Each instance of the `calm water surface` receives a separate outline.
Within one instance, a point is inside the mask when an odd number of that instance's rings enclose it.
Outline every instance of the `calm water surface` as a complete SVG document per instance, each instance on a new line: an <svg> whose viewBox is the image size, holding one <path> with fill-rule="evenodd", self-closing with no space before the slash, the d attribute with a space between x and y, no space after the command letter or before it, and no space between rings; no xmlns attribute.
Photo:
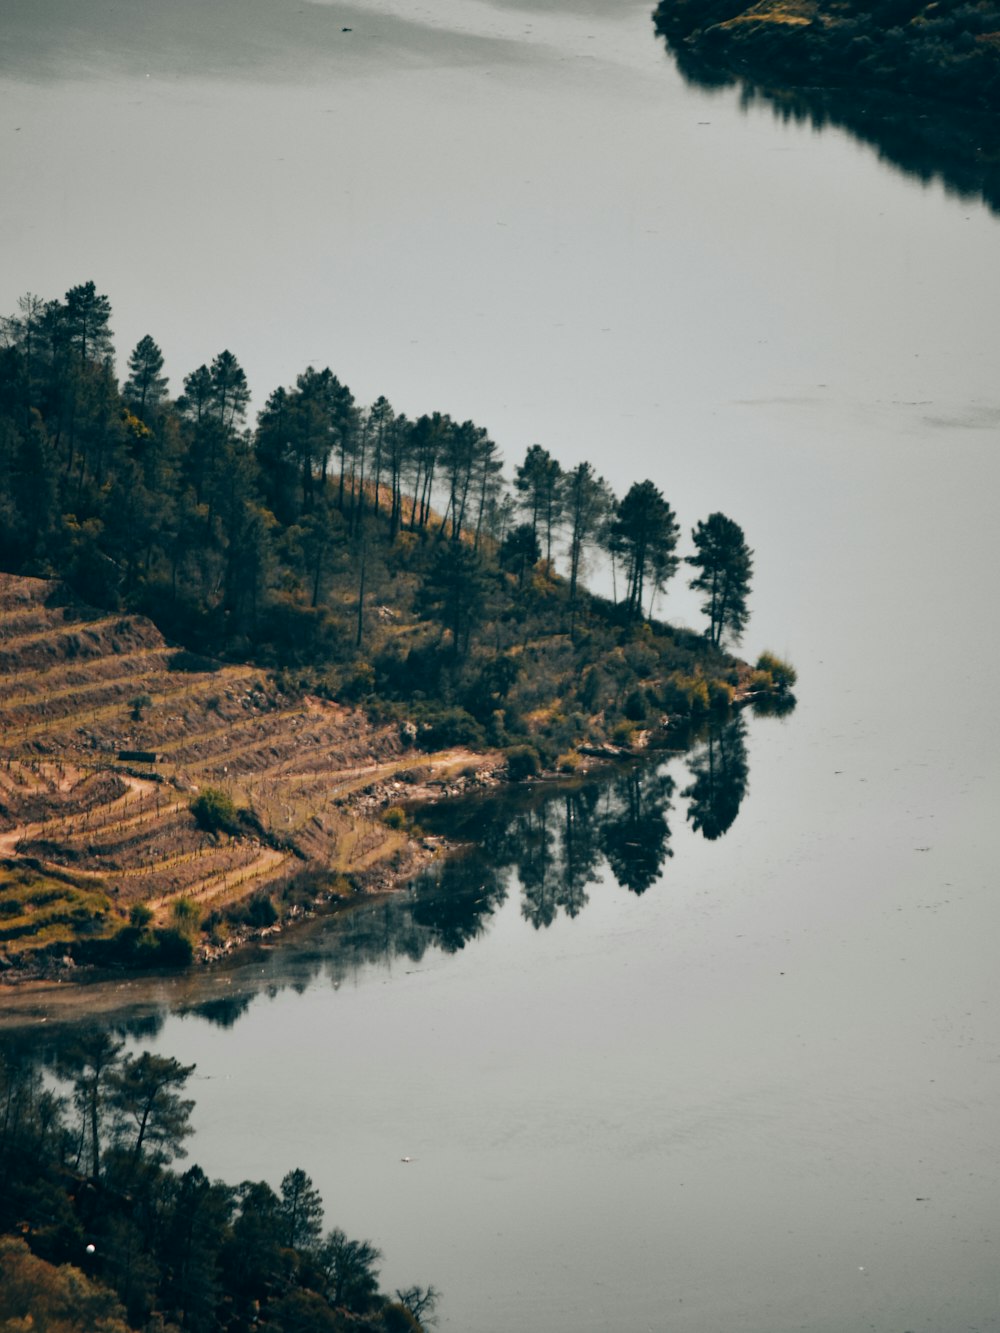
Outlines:
<svg viewBox="0 0 1000 1333"><path fill-rule="evenodd" d="M440 1326L470 1332L631 1329L754 1333L998 1329L1000 1021L997 981L995 610L1000 234L988 210L892 171L841 132L816 133L684 85L654 40L645 6L590 2L325 5L286 0L118 6L107 0L8 0L0 65L0 308L92 278L112 298L120 354L150 331L164 348L173 381L229 346L245 366L259 401L310 363L329 364L364 403L382 393L409 415L437 409L484 424L513 463L537 439L568 465L590 458L619 490L648 475L665 491L686 530L716 508L740 521L758 555L747 655L768 646L793 658L802 680L796 714L748 727L750 794L726 835L709 843L685 817L686 766L672 761L671 858L642 895L618 885L604 858L583 910L533 926L514 867L476 938L357 965L357 946L316 935L238 975L160 992L167 1007L263 985L231 1027L174 1011L151 1043L197 1066L194 1156L213 1175L271 1179L301 1164L324 1192L329 1220L385 1249L384 1285L432 1281L445 1291ZM657 609L692 624L697 607L678 585ZM340 949L327 969L302 958Z"/></svg>

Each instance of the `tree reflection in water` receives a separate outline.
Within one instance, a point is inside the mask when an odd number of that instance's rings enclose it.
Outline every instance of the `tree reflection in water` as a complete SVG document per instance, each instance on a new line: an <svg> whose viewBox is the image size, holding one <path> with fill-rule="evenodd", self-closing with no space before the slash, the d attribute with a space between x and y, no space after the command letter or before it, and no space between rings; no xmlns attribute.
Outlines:
<svg viewBox="0 0 1000 1333"><path fill-rule="evenodd" d="M687 816L694 830L710 840L717 839L727 832L735 820L748 787L749 766L745 741L746 727L743 717L738 715L723 725L711 728L703 745L691 755L689 766L694 781L681 795L689 801Z"/></svg>
<svg viewBox="0 0 1000 1333"><path fill-rule="evenodd" d="M439 806L420 814L421 822L455 840L469 840L469 851L428 871L414 886L413 918L432 929L434 944L451 952L482 931L485 920L504 900L511 871L521 887L521 915L537 929L550 927L561 912L573 919L587 904L590 885L601 883L605 867L618 885L640 896L657 882L672 851L668 818L677 786L667 763L645 762L557 789L542 785L496 797ZM717 839L733 825L748 787L746 724L741 715L710 724L696 741L688 761L692 782L680 795L689 802L687 816L694 830L708 839Z"/></svg>
<svg viewBox="0 0 1000 1333"><path fill-rule="evenodd" d="M783 85L779 75L755 79L747 69L729 69L709 63L683 45L664 40L686 82L709 93L737 87L741 109L766 106L781 122L807 124L818 130L837 126L873 148L880 161L926 184L938 180L949 193L971 200L981 200L992 212L1000 212L1000 164L994 151L995 117L989 113L964 110L939 100L920 102L861 86L827 88Z"/></svg>
<svg viewBox="0 0 1000 1333"><path fill-rule="evenodd" d="M375 901L363 901L333 916L287 933L278 947L266 944L201 977L180 976L173 1001L154 989L145 1001L133 993L124 1012L106 1022L138 1041L155 1036L167 1007L227 1028L239 1021L255 996L293 988L301 991L321 976L335 986L373 968L386 970L419 963L430 950L454 954L484 934L512 891L519 887L521 917L537 930L553 926L561 915L573 920L587 907L592 888L610 879L620 888L640 896L655 886L673 852L669 819L678 791L690 829L710 841L731 829L749 787L745 719L740 716L716 722L691 739L686 754L645 760L562 784L528 784L485 797L446 802L419 810L418 819L428 832L444 835L462 847L437 862L406 889ZM690 782L677 784L677 765L686 764Z"/></svg>

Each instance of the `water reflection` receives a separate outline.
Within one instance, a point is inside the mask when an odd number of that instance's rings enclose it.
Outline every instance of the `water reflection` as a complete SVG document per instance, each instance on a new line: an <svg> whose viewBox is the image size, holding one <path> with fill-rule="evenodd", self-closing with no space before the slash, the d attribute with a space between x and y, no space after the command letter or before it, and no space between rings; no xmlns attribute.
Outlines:
<svg viewBox="0 0 1000 1333"><path fill-rule="evenodd" d="M586 909L596 885L613 886L639 896L663 884L664 868L673 855L671 821L677 801L691 830L708 840L720 839L734 824L748 790L747 724L743 715L715 721L687 740L685 750L561 784L531 784L495 795L448 802L422 809L418 818L426 830L461 844L460 851L437 862L405 890L288 932L280 945L263 944L231 965L165 979L130 982L124 987L89 988L77 996L94 1005L37 1007L32 1018L46 1014L49 1037L60 1022L80 1026L84 1006L121 1034L140 1041L155 1038L168 1012L193 1015L225 1030L235 1026L260 994L273 996L289 988L301 991L320 978L336 987L370 969L417 965L431 951L454 955L484 935L511 893L520 893L520 917L535 930L549 929L561 916L571 921Z"/></svg>
<svg viewBox="0 0 1000 1333"><path fill-rule="evenodd" d="M706 91L739 87L741 107L768 106L777 120L807 124L818 130L830 127L844 128L859 140L874 147L880 160L928 185L938 180L950 194L983 202L994 212L1000 212L1000 167L995 148L995 118L939 105L924 107L856 88L849 90L777 87L755 81L752 77L712 65L665 39L679 70L687 83Z"/></svg>
<svg viewBox="0 0 1000 1333"><path fill-rule="evenodd" d="M746 734L744 718L738 716L729 722L710 731L704 745L692 756L689 765L694 782L681 794L690 801L686 815L693 828L707 839L714 840L725 834L735 821L748 788L749 766L745 740Z"/></svg>

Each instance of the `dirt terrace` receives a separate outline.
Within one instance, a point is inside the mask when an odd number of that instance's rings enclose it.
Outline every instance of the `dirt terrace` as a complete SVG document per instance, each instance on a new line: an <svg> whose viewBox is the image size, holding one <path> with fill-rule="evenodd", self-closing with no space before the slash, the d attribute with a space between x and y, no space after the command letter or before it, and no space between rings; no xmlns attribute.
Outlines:
<svg viewBox="0 0 1000 1333"><path fill-rule="evenodd" d="M137 903L151 908L156 925L170 923L182 898L197 904L203 916L311 869L383 882L412 868L431 853L403 830L386 827L380 817L384 804L449 781L469 782L489 763L461 751L425 757L404 749L397 727L373 727L362 713L316 698L283 696L257 667L215 664L168 645L152 623L139 616L109 616L75 603L58 584L0 574L0 957L118 927ZM246 813L235 836L203 832L190 811L191 798L206 787L220 788Z"/></svg>

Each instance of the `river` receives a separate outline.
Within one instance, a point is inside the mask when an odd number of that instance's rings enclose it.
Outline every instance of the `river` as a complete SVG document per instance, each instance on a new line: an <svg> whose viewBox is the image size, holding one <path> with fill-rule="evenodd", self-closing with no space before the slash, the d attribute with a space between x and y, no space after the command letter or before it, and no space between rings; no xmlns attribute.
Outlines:
<svg viewBox="0 0 1000 1333"><path fill-rule="evenodd" d="M671 758L670 856L642 894L619 885L602 852L583 910L526 911L517 865L483 870L502 881L477 932L377 959L380 905L350 930L323 926L231 975L120 993L138 1014L154 998L166 1012L141 1040L197 1066L192 1159L231 1181L304 1167L325 1195L329 1222L384 1249L383 1285L430 1281L442 1289L441 1328L593 1333L610 1328L753 1333L1000 1329L996 1107L1000 1102L996 857L996 535L1000 223L983 204L898 172L840 129L819 131L684 82L653 35L647 6L583 0L326 4L284 0L120 6L109 0L8 0L0 62L0 309L29 289L50 297L91 278L111 297L120 357L149 331L164 349L173 383L227 346L242 360L258 402L309 364L329 364L364 403L383 393L408 416L438 409L486 425L512 465L536 439L568 466L589 458L620 492L647 475L665 492L686 531L716 508L738 520L757 554L746 655L771 647L799 668L798 710L748 724L749 794L724 837L706 840L686 817L686 759ZM678 577L656 610L693 625L698 610Z"/></svg>

